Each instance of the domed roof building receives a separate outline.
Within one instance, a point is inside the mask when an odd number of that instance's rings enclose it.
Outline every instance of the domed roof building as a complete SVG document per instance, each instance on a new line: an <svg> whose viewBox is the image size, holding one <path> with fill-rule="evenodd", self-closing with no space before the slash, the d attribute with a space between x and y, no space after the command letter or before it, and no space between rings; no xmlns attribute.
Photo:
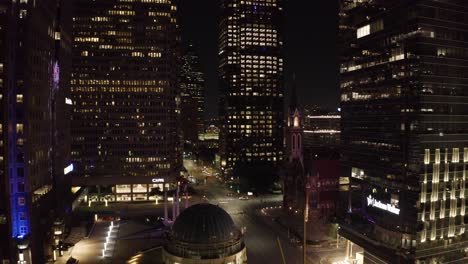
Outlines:
<svg viewBox="0 0 468 264"><path fill-rule="evenodd" d="M218 206L210 204L196 204L184 210L178 217L173 225L169 240L163 251L163 260L165 264L243 264L247 263L246 249L241 232L236 227L232 219L227 212Z"/></svg>

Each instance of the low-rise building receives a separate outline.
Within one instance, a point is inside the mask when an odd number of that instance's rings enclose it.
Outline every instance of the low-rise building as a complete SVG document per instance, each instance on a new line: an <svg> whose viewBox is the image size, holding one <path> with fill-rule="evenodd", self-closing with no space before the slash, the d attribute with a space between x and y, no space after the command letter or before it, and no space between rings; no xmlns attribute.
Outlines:
<svg viewBox="0 0 468 264"><path fill-rule="evenodd" d="M295 96L294 90L293 95L289 109L289 113L287 122L286 141L287 148L286 167L284 182L284 207L292 211L300 211L304 210L306 201L306 194L308 194L308 212L316 212L322 217L330 217L335 215L339 197L338 193L339 177L339 162L336 158L330 157L314 157L304 156L304 145L306 138L306 132L302 113L299 109Z"/></svg>
<svg viewBox="0 0 468 264"><path fill-rule="evenodd" d="M247 258L246 249L241 231L237 228L228 213L218 206L210 204L196 204L184 210L175 221L169 236L169 240L163 250L163 262L168 263L191 264L222 264L226 263L247 264Z"/></svg>

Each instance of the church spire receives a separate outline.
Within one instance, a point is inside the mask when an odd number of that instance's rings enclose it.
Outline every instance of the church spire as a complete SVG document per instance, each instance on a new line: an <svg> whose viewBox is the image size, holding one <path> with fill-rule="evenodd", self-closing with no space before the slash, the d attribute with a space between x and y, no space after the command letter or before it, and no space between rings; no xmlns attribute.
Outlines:
<svg viewBox="0 0 468 264"><path fill-rule="evenodd" d="M293 81L289 107L287 133L287 149L290 163L294 160L299 160L302 166L303 160L303 129L301 112L299 108L296 91L296 84L295 75L293 75Z"/></svg>
<svg viewBox="0 0 468 264"><path fill-rule="evenodd" d="M293 74L292 91L291 89L290 103L289 108L291 112L294 112L298 107L297 97L296 84L296 76L297 75Z"/></svg>

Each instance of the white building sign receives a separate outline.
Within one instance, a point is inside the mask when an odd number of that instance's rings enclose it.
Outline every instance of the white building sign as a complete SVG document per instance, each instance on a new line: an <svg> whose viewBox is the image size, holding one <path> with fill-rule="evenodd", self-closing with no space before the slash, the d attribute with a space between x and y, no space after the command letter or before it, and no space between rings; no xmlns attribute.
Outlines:
<svg viewBox="0 0 468 264"><path fill-rule="evenodd" d="M154 183L164 183L164 178L153 178L152 181Z"/></svg>
<svg viewBox="0 0 468 264"><path fill-rule="evenodd" d="M367 198L367 205L370 206L378 208L392 213L395 214L399 215L400 209L395 207L394 205L387 203L382 203L382 202L377 200L370 195Z"/></svg>
<svg viewBox="0 0 468 264"><path fill-rule="evenodd" d="M68 165L68 166L64 168L64 175L65 175L73 171L74 170L74 166L75 165L72 164Z"/></svg>

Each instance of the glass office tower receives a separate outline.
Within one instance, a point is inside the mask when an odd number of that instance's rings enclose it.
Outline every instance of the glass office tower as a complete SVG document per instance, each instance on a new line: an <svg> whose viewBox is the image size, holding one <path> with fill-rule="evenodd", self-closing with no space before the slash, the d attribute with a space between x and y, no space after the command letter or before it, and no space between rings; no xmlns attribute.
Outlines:
<svg viewBox="0 0 468 264"><path fill-rule="evenodd" d="M340 230L342 235L364 248L364 263L466 263L467 255L465 249L468 245L466 206L466 189L468 154L468 9L466 1L456 0L437 1L433 0L342 0L340 14L342 139L342 160L345 174L351 178L351 189L348 210Z"/></svg>
<svg viewBox="0 0 468 264"><path fill-rule="evenodd" d="M199 57L192 45L189 45L181 59L180 78L179 82L181 98L181 124L184 141L189 141L192 143L198 142L199 136L205 132L204 124L205 92L205 83Z"/></svg>
<svg viewBox="0 0 468 264"><path fill-rule="evenodd" d="M71 203L70 183L64 169L70 165L68 109L65 102L69 92L69 69L71 48L69 34L69 6L67 1L54 0L41 2L21 0L0 2L0 145L0 262L5 263L45 263L52 254L55 240L62 238L54 236L54 221L63 221L70 209Z"/></svg>
<svg viewBox="0 0 468 264"><path fill-rule="evenodd" d="M179 39L176 15L177 7L173 0L109 1L75 0L73 19L73 68L71 80L73 107L72 138L72 156L75 161L78 176L91 176L95 181L95 185L113 185L114 200L147 200L153 183L173 181L178 174L181 164L180 143L178 135L179 111L177 107L178 55Z"/></svg>
<svg viewBox="0 0 468 264"><path fill-rule="evenodd" d="M219 72L221 93L220 106L220 140L221 168L226 176L239 176L249 185L261 185L264 180L269 180L269 176L261 177L257 174L241 173L246 168L271 170L264 175L274 174L274 168L283 161L284 153L284 122L283 99L284 95L283 74L283 58L282 54L283 42L282 26L283 6L283 0L254 0L250 1L232 0L223 0L221 4L222 8L219 41Z"/></svg>

